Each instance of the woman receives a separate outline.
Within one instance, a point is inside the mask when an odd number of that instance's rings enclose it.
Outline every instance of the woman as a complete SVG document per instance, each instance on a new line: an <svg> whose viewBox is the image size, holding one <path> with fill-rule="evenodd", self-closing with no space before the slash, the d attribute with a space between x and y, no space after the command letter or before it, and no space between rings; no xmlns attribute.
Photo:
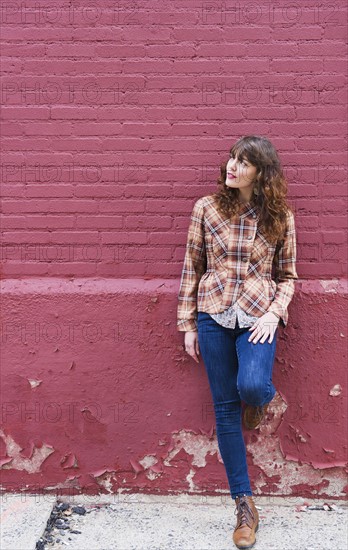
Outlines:
<svg viewBox="0 0 348 550"><path fill-rule="evenodd" d="M251 429L258 427L276 390L272 382L272 374L279 323L285 328L288 320L287 308L294 294L294 279L298 278L296 271L296 242L294 216L286 201L287 185L276 150L268 138L257 136L243 136L231 147L229 160L222 165L218 184L222 187L218 192L199 198L194 205L191 217L178 298L177 330L185 332L185 351L197 362L201 351L208 378L214 406L218 444L228 479L231 495L236 505L237 522L232 539L239 549L251 548L256 542L255 533L258 529L259 517L253 500L247 466L245 445L242 433L242 413L241 402L245 401L243 420L246 428Z"/></svg>

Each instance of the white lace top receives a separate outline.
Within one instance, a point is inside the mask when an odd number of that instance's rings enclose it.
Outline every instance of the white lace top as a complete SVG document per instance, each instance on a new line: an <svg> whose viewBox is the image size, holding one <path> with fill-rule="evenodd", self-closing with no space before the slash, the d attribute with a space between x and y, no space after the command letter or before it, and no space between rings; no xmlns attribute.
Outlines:
<svg viewBox="0 0 348 550"><path fill-rule="evenodd" d="M251 327L258 318L245 313L236 302L223 312L216 314L210 314L213 319L221 325L227 328L235 328L237 316L238 316L238 323L240 327Z"/></svg>

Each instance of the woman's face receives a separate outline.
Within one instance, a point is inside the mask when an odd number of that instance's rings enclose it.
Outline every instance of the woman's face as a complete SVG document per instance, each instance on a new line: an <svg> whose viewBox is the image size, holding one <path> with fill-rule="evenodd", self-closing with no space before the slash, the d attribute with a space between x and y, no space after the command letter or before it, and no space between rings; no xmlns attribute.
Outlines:
<svg viewBox="0 0 348 550"><path fill-rule="evenodd" d="M244 156L241 162L232 155L226 166L226 178L225 183L227 187L232 188L237 188L241 190L241 195L246 198L250 198L251 196L254 185L253 182L255 178L257 172L257 168L248 161Z"/></svg>

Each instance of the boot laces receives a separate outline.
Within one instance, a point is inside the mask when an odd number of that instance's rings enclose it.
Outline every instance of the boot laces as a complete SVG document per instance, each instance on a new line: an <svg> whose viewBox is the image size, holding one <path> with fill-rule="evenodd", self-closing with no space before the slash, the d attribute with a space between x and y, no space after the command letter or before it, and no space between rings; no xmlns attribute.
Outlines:
<svg viewBox="0 0 348 550"><path fill-rule="evenodd" d="M264 415L264 407L262 406L257 406L257 407L255 411L255 416L257 420L261 420Z"/></svg>
<svg viewBox="0 0 348 550"><path fill-rule="evenodd" d="M237 513L238 515L238 524L236 528L236 529L246 524L247 525L251 528L254 520L254 515L246 499L245 498L241 498L236 504L235 516Z"/></svg>

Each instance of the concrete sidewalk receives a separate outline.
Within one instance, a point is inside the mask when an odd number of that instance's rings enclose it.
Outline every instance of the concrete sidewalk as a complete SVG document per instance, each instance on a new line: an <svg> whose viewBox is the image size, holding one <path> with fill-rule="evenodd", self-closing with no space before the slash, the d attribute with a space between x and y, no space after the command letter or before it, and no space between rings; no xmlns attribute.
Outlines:
<svg viewBox="0 0 348 550"><path fill-rule="evenodd" d="M47 549L100 550L220 550L236 549L231 539L236 520L234 504L229 496L207 497L190 495L166 496L131 494L91 497L81 495L72 497L39 495L14 495L6 494L1 496L1 550L43 550ZM347 502L327 499L313 501L301 498L254 497L260 516L260 525L253 550L348 550L347 513Z"/></svg>

